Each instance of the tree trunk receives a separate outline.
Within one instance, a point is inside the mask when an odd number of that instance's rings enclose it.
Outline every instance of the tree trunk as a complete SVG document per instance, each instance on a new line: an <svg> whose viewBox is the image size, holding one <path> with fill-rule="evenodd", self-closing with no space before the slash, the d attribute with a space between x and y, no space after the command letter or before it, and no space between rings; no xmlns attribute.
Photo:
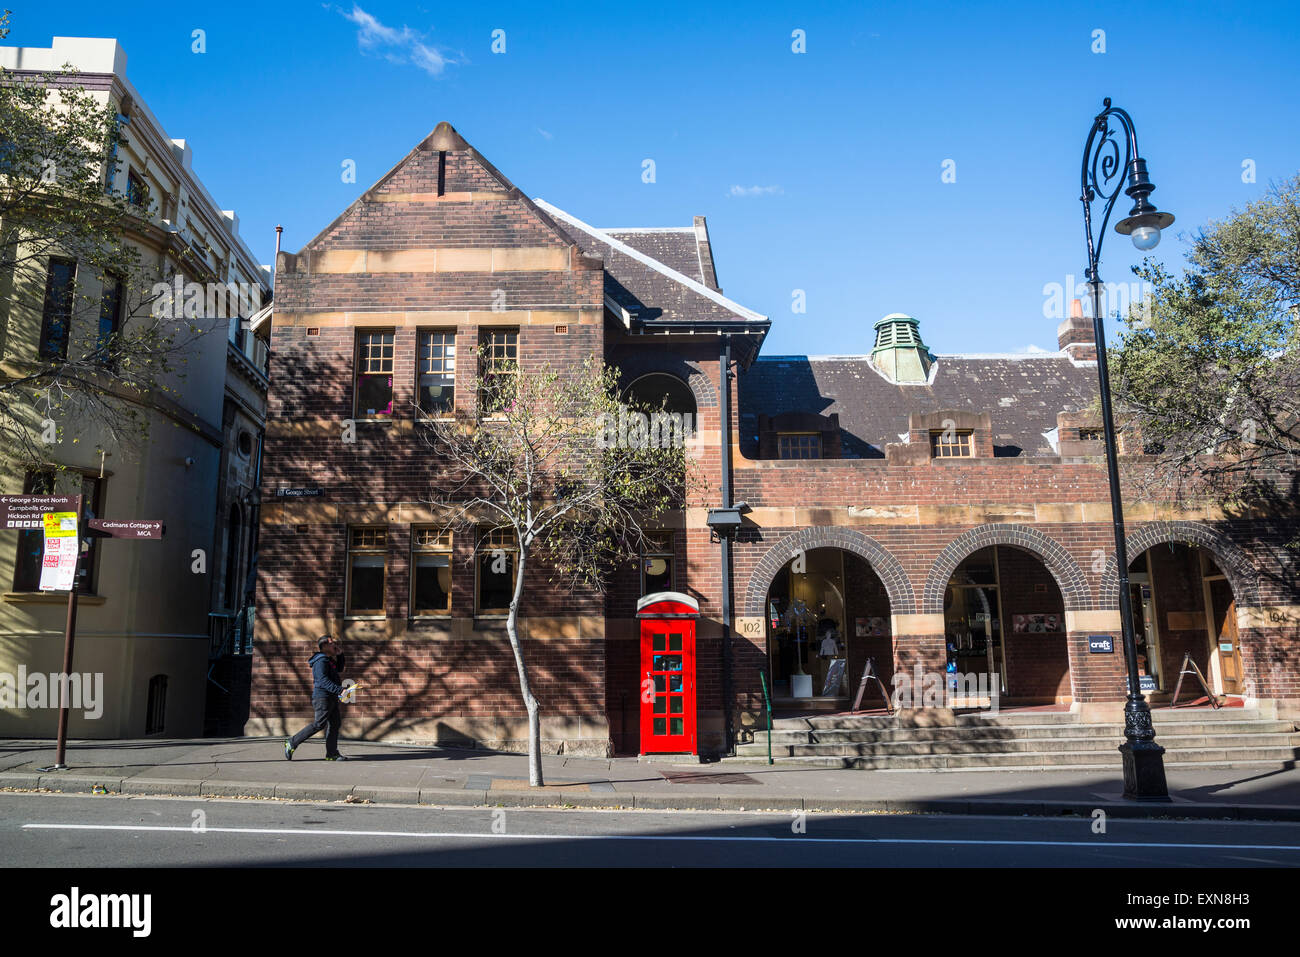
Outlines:
<svg viewBox="0 0 1300 957"><path fill-rule="evenodd" d="M526 663L517 631L517 620L524 579L526 554L522 544L519 548L515 587L507 620L508 637L514 654L522 697L528 714L529 738L529 783L531 787L540 787L544 785L541 758L540 715L539 703L531 691Z"/></svg>

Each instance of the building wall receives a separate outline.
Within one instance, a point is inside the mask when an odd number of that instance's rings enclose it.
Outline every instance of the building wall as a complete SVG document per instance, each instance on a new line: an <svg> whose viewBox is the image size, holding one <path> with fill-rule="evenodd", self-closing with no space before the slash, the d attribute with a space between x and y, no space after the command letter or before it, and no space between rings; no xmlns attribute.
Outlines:
<svg viewBox="0 0 1300 957"><path fill-rule="evenodd" d="M282 255L277 273L257 604L258 624L250 733L295 728L310 711L307 660L320 633L340 635L350 653L349 673L368 686L347 710L345 733L520 748L526 743L525 712L503 620L475 615L472 536L460 531L453 536L451 616L416 620L410 616L410 538L412 525L438 523L443 513L435 500L447 483L415 422L417 331L427 328L456 330L456 406L459 413L474 410L474 350L484 328L518 327L521 375L552 367L574 370L585 356L603 354L603 275L598 262L588 261L521 196L469 150L441 150L426 142L297 255ZM551 585L552 571L533 558L527 568L520 626L548 748L606 753L609 739L605 703L604 619L598 594ZM384 525L388 528L384 618L368 620L346 617L347 527L358 524ZM386 421L361 421L354 416L353 380L357 329L394 330L393 416ZM322 487L319 499L277 500L276 488ZM343 439L355 427L355 442Z"/></svg>
<svg viewBox="0 0 1300 957"><path fill-rule="evenodd" d="M148 439L121 442L75 418L58 423L63 433L49 451L50 466L103 478L102 518L163 520L167 530L162 541L99 540L94 594L80 597L74 671L101 670L107 690L107 706L97 721L72 719L71 735L104 738L144 736L150 677L161 674L169 676L165 735L194 736L202 733L208 638L207 614L214 570L214 519L222 445L222 410L227 371L226 320L198 316L199 324L217 327L216 333L188 340L148 413ZM26 79L72 62L79 75L60 84L77 83L130 118L113 187L125 191L128 169L147 180L154 202L127 235L160 279L179 271L184 281L212 279L262 285L261 270L238 235L238 219L213 202L192 169L192 150L182 141L170 139L126 77L126 56L116 41L59 37L50 49L0 48L0 63ZM67 595L13 592L18 532L0 530L0 672L60 670ZM3 291L22 299L11 308L0 298L0 341L4 374L10 376L38 358L46 262L1 281L13 284ZM53 736L58 711L6 711L0 715L0 736ZM92 305L100 299L101 280L79 263L76 292ZM6 493L22 492L24 469L11 463L0 470L0 485ZM128 307L138 307L153 291L139 288L128 292ZM98 322L94 308L74 316L74 339L82 322ZM41 415L32 409L30 424L39 431Z"/></svg>

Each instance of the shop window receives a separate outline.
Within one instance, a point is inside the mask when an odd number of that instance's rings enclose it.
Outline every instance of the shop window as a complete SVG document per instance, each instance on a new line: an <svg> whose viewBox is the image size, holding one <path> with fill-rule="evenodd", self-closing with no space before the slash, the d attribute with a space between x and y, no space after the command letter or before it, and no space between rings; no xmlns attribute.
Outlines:
<svg viewBox="0 0 1300 957"><path fill-rule="evenodd" d="M44 544L44 534L41 528L19 530L13 587L15 592L38 592ZM23 494L38 495L54 494L54 474L50 472L28 472L24 480Z"/></svg>
<svg viewBox="0 0 1300 957"><path fill-rule="evenodd" d="M778 453L780 459L821 459L821 435L814 433L798 433L796 434L782 434L778 436Z"/></svg>
<svg viewBox="0 0 1300 957"><path fill-rule="evenodd" d="M386 562L387 534L386 527L352 527L349 533L347 596L347 615L352 616L383 616Z"/></svg>
<svg viewBox="0 0 1300 957"><path fill-rule="evenodd" d="M515 577L517 570L517 544L513 530L505 529L480 530L476 564L477 574L477 601L476 613L482 615L504 615L508 613L515 585Z"/></svg>
<svg viewBox="0 0 1300 957"><path fill-rule="evenodd" d="M78 569L77 585L79 594L97 594L96 579L98 546L99 538L83 537L84 543ZM84 521L102 517L102 500L104 489L104 480L92 475L81 475L80 480L80 492L83 498Z"/></svg>
<svg viewBox="0 0 1300 957"><path fill-rule="evenodd" d="M84 520L101 517L100 512L104 481L96 477L70 473L57 480L54 472L39 471L27 473L22 494L39 495L68 494L83 494ZM13 587L16 592L39 592L44 543L44 533L42 528L20 530L19 534ZM95 594L98 540L82 535L82 552L77 571L77 588L79 594Z"/></svg>
<svg viewBox="0 0 1300 957"><path fill-rule="evenodd" d="M66 359L67 355L73 307L76 264L71 260L52 258L48 265L39 353L41 359Z"/></svg>
<svg viewBox="0 0 1300 957"><path fill-rule="evenodd" d="M451 578L452 540L451 532L428 528L414 528L412 532L412 584L411 617L446 616L450 614L452 585Z"/></svg>
<svg viewBox="0 0 1300 957"><path fill-rule="evenodd" d="M932 455L935 458L960 457L973 457L973 433L968 430L964 431L945 430L941 431L931 431L930 435Z"/></svg>
<svg viewBox="0 0 1300 957"><path fill-rule="evenodd" d="M451 414L454 408L455 356L456 352L455 333L451 331L420 332L418 347L418 378L417 387L419 407L422 414L432 416Z"/></svg>
<svg viewBox="0 0 1300 957"><path fill-rule="evenodd" d="M641 596L666 591L674 591L674 562L673 537L671 532L646 533L642 551L642 577Z"/></svg>
<svg viewBox="0 0 1300 957"><path fill-rule="evenodd" d="M390 331L360 332L357 336L355 403L354 414L356 418L368 419L391 416L393 408L394 333Z"/></svg>
<svg viewBox="0 0 1300 957"><path fill-rule="evenodd" d="M497 413L507 406L513 395L518 373L518 330L492 329L482 333L480 340L480 371L483 393L480 398L483 410L489 414Z"/></svg>

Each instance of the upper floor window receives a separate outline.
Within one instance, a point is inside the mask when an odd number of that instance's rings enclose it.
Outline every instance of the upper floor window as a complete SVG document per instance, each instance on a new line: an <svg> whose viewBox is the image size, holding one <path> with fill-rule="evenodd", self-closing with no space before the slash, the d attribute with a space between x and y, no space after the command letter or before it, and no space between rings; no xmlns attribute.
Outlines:
<svg viewBox="0 0 1300 957"><path fill-rule="evenodd" d="M420 332L418 344L418 399L420 411L426 415L437 415L450 414L454 408L455 358L456 354L455 335L453 331Z"/></svg>
<svg viewBox="0 0 1300 957"><path fill-rule="evenodd" d="M515 379L518 373L518 330L492 329L482 333L480 340L480 364L485 394L480 398L486 412L491 413L502 410L513 392Z"/></svg>
<svg viewBox="0 0 1300 957"><path fill-rule="evenodd" d="M385 584L387 533L386 526L373 527L350 527L349 534L347 597L347 614L351 616L382 616L385 612L384 592Z"/></svg>
<svg viewBox="0 0 1300 957"><path fill-rule="evenodd" d="M932 455L933 458L956 457L973 457L973 433L969 430L964 431L945 430L941 431L931 431L930 435Z"/></svg>
<svg viewBox="0 0 1300 957"><path fill-rule="evenodd" d="M126 197L129 204L142 208L147 207L149 194L147 182L132 170L128 170Z"/></svg>
<svg viewBox="0 0 1300 957"><path fill-rule="evenodd" d="M673 566L674 562L673 537L672 532L655 532L646 534L642 552L642 596L665 591L674 591L674 579Z"/></svg>
<svg viewBox="0 0 1300 957"><path fill-rule="evenodd" d="M120 278L109 275L104 278L102 291L97 342L97 351L103 356L111 346L111 337L121 331L124 307L123 284Z"/></svg>
<svg viewBox="0 0 1300 957"><path fill-rule="evenodd" d="M76 263L71 260L52 258L48 265L39 354L42 359L66 359L67 355L73 307Z"/></svg>
<svg viewBox="0 0 1300 957"><path fill-rule="evenodd" d="M821 435L814 433L798 433L796 434L782 434L778 436L778 454L781 459L821 459Z"/></svg>
<svg viewBox="0 0 1300 957"><path fill-rule="evenodd" d="M512 529L480 530L477 560L477 614L507 614L513 596L517 566L517 542Z"/></svg>
<svg viewBox="0 0 1300 957"><path fill-rule="evenodd" d="M1079 440L1084 441L1104 441L1104 431L1100 428L1079 428Z"/></svg>
<svg viewBox="0 0 1300 957"><path fill-rule="evenodd" d="M412 533L412 582L411 617L450 615L452 584L451 580L452 540L451 532L430 528L413 528Z"/></svg>
<svg viewBox="0 0 1300 957"><path fill-rule="evenodd" d="M355 400L354 414L356 418L372 418L392 415L393 408L394 333L390 331L358 332L357 337Z"/></svg>

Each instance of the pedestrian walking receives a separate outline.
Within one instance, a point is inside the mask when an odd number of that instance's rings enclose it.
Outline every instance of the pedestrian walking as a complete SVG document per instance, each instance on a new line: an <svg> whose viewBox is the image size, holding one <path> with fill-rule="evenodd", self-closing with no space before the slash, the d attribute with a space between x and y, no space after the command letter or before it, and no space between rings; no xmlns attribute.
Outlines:
<svg viewBox="0 0 1300 957"><path fill-rule="evenodd" d="M348 760L338 752L337 744L341 721L340 704L340 695L343 691L340 675L346 663L341 645L326 634L318 638L318 652L308 660L312 668L313 682L312 702L314 711L314 721L285 742L285 758L291 760L296 749L307 739L323 729L326 733L326 760Z"/></svg>

